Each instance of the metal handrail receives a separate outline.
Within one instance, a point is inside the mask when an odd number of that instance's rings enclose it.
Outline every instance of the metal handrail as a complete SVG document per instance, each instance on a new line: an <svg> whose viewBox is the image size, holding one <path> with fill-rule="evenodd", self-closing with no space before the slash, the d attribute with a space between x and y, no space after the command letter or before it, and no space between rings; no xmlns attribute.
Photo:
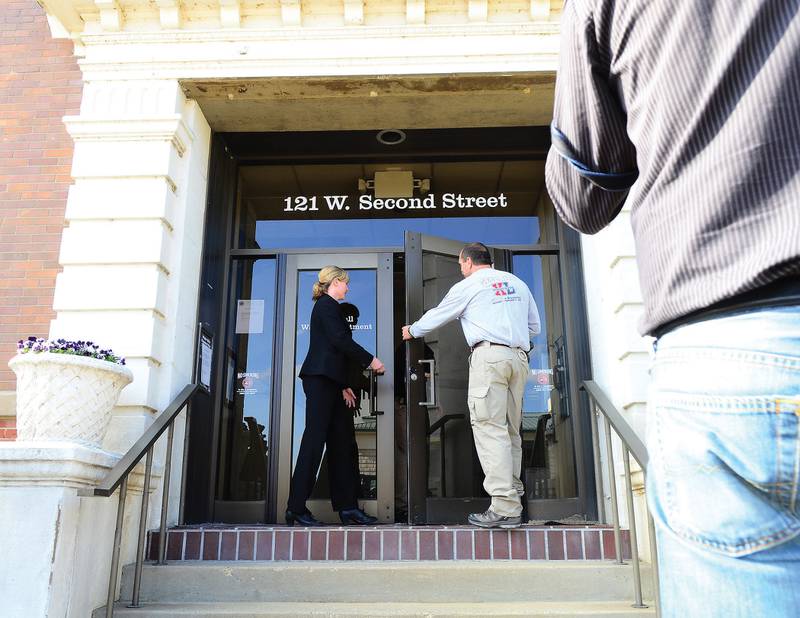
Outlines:
<svg viewBox="0 0 800 618"><path fill-rule="evenodd" d="M160 436L167 430L167 447L164 471L159 538L159 557L157 564L162 565L166 564L166 524L174 433L174 421L200 388L200 384L188 384L176 397L96 487L80 490L77 495L84 497L110 497L116 489L120 488L106 607L106 618L113 618L114 605L119 567L119 556L129 475L142 458L146 456L144 481L138 534L137 553L132 600L129 608L138 608L142 569L144 558L144 544L154 446Z"/></svg>
<svg viewBox="0 0 800 618"><path fill-rule="evenodd" d="M465 419L467 414L459 413L457 414L447 414L441 417L430 426L427 432L428 436L432 435L435 431L440 430L440 447L441 493L443 497L447 495L447 487L445 469L446 447L446 429L447 423L453 420Z"/></svg>
<svg viewBox="0 0 800 618"><path fill-rule="evenodd" d="M646 469L648 462L648 453L645 445L622 414L614 405L598 384L593 381L584 381L582 387L590 396L610 423L612 427L626 445L642 469Z"/></svg>
<svg viewBox="0 0 800 618"><path fill-rule="evenodd" d="M645 475L648 462L648 453L645 445L622 414L614 405L597 383L593 381L584 381L581 387L589 396L592 405L591 426L597 488L598 514L604 513L601 484L600 455L600 444L596 416L602 413L604 422L605 444L605 452L608 463L608 476L617 563L622 565L621 537L611 430L613 429L622 442L622 456L624 469L626 490L626 503L630 528L631 558L634 575L634 607L639 608L647 607L643 602L638 543L632 485L632 476L630 466L630 455L634 457ZM653 520L648 510L647 516L650 548L652 559L653 586L656 616L660 616L659 579Z"/></svg>

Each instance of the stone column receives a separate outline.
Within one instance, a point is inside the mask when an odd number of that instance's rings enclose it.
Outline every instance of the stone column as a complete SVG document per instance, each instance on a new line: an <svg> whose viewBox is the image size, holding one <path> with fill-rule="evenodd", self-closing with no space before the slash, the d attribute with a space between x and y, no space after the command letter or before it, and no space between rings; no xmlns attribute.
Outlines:
<svg viewBox="0 0 800 618"><path fill-rule="evenodd" d="M596 235L582 237L583 264L586 289L587 306L592 308L588 315L594 380L603 388L640 437L644 440L646 420L646 397L653 338L638 335L638 322L644 309L639 283L629 207L624 207L619 216L604 230ZM649 560L649 545L647 541L646 503L643 484L644 476L635 461L631 460L640 556ZM620 441L613 435L619 513L624 526L628 525ZM603 470L604 503L606 507L606 520L610 521L610 491L607 485L607 462L603 453L601 463ZM602 419L599 419L600 444L605 444Z"/></svg>
<svg viewBox="0 0 800 618"><path fill-rule="evenodd" d="M72 173L74 182L69 195L60 258L63 271L57 277L50 336L95 341L127 358L135 380L123 391L101 451L63 443L0 443L0 544L11 573L0 582L5 616L86 616L105 602L118 498L79 498L76 491L96 485L192 377L203 231L210 129L196 103L186 99L176 80L87 81L79 115L63 119L75 143ZM134 561L142 482L134 476L129 482L120 564ZM183 439L183 419L177 419L168 523L177 522ZM157 525L161 492L160 473L153 479L148 528ZM166 442L162 438L156 450L155 469L160 471Z"/></svg>
<svg viewBox="0 0 800 618"><path fill-rule="evenodd" d="M124 454L152 421L192 379L199 277L201 260L210 129L197 104L185 98L176 80L87 81L80 114L63 119L76 144L72 172L75 182L69 194L60 260L64 270L57 278L54 305L57 315L51 326L51 337L92 339L126 357L135 379L122 393L103 448ZM180 470L183 423L180 419L176 426L172 496L179 495ZM156 462L163 461L164 440L160 442ZM177 499L170 512L171 523L177 520Z"/></svg>
<svg viewBox="0 0 800 618"><path fill-rule="evenodd" d="M111 553L118 502L118 492L109 498L79 498L78 490L95 486L118 460L113 454L65 442L10 442L0 445L0 543L6 568L0 578L0 596L3 600L3 618L29 618L35 616L89 616L93 609L104 604L110 570ZM125 516L126 534L121 541L121 564L133 562L136 546L135 536L141 504L143 478L138 468L129 479ZM161 474L159 469L151 482L157 484Z"/></svg>

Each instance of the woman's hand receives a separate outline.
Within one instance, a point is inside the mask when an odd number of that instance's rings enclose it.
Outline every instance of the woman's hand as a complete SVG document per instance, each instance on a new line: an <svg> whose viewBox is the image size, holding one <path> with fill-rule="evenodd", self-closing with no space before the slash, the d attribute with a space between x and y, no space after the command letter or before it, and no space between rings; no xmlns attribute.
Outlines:
<svg viewBox="0 0 800 618"><path fill-rule="evenodd" d="M369 368L375 371L377 373L382 375L385 371L385 367L382 361L381 361L375 356L369 366Z"/></svg>
<svg viewBox="0 0 800 618"><path fill-rule="evenodd" d="M354 393L351 388L347 388L342 391L344 402L348 408L354 408L356 404L356 398Z"/></svg>

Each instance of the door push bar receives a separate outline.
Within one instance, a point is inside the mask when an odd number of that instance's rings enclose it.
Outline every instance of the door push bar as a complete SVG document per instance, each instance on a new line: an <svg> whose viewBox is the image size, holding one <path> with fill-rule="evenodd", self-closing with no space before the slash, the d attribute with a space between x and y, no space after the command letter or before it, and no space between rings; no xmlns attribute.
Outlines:
<svg viewBox="0 0 800 618"><path fill-rule="evenodd" d="M384 412L377 409L377 380L378 374L372 368L368 369L369 377L369 384L370 416L384 415Z"/></svg>
<svg viewBox="0 0 800 618"><path fill-rule="evenodd" d="M429 373L430 378L429 382L430 386L430 393L427 401L422 401L418 404L422 406L432 407L436 407L435 374L435 359L423 359L418 361L420 365L429 364L428 371L426 373L426 377Z"/></svg>

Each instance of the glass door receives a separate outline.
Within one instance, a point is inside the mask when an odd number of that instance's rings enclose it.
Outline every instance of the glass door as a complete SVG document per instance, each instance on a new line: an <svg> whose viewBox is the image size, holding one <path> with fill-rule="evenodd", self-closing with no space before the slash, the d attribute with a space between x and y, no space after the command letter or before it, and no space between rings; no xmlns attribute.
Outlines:
<svg viewBox="0 0 800 618"><path fill-rule="evenodd" d="M421 338L406 343L407 398L408 402L407 425L410 510L409 523L465 523L468 513L481 511L488 507L489 499L483 488L483 472L474 447L467 403L469 349L457 320ZM523 459L521 477L525 485L524 507L531 520L551 520L582 516L576 473L572 407L569 392L566 352L557 255L512 255L508 251L491 249L496 268L513 272L527 283L537 304L543 331L534 338L529 360L530 370L523 400ZM411 323L440 302L451 286L462 279L457 257L465 243L407 232L405 249L406 323Z"/></svg>
<svg viewBox="0 0 800 618"><path fill-rule="evenodd" d="M259 258L233 260L231 268L230 293L222 362L224 369L222 381L216 480L214 498L214 521L233 523L262 523L267 521L267 504L270 498L269 475L272 457L271 448L273 352L276 308L276 258Z"/></svg>
<svg viewBox="0 0 800 618"><path fill-rule="evenodd" d="M289 483L305 426L305 397L298 373L308 351L310 330L310 318L313 305L311 290L320 269L332 263L348 271L350 278L350 290L342 306L343 313L350 324L354 340L381 359L386 365L386 375L376 376L367 371L352 378L361 387L357 391L358 406L353 418L358 452L359 506L383 522L392 522L394 513L394 441L392 323L393 287L392 255L375 253L353 254L322 253L287 255L285 308L283 318L283 352L282 359L280 443L278 482L277 517L281 521L288 496ZM327 455L323 455L314 490L307 504L317 518L328 523L338 523L338 517L331 507L328 483Z"/></svg>
<svg viewBox="0 0 800 618"><path fill-rule="evenodd" d="M469 513L485 510L490 502L482 486L484 476L474 445L467 403L469 350L458 322L454 321L419 339L414 339L406 344L408 465L409 469L409 523L464 523ZM405 234L406 296L407 324L417 320L427 310L437 305L453 285L462 279L457 257L465 243L411 232ZM508 269L508 252L491 248L496 268Z"/></svg>

